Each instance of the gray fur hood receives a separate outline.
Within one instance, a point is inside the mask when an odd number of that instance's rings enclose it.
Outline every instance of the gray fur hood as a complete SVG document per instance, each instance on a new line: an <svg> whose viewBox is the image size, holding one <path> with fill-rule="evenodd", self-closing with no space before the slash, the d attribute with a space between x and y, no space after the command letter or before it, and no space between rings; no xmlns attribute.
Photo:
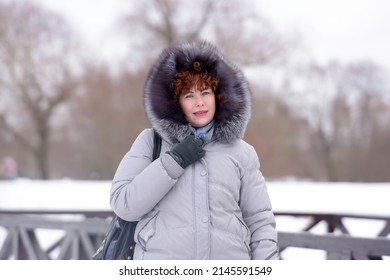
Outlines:
<svg viewBox="0 0 390 280"><path fill-rule="evenodd" d="M164 50L156 62L152 67L145 83L144 96L144 102L146 114L155 130L164 138L173 142L180 141L186 136L192 132L180 108L171 101L171 84L177 72L183 70L191 70L195 61L200 62L203 69L215 76L219 81L219 85L215 94L218 95L222 93L226 101L221 107L217 100L217 106L213 138L218 141L226 143L230 143L244 136L245 130L250 117L251 105L251 93L247 83L242 73L235 65L228 61L220 51L214 46L207 42L194 42L175 45Z"/></svg>

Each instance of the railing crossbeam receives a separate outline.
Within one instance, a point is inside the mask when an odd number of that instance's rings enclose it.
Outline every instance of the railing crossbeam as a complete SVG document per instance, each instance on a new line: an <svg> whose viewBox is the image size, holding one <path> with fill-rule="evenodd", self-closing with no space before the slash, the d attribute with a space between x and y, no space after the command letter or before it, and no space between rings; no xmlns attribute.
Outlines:
<svg viewBox="0 0 390 280"><path fill-rule="evenodd" d="M0 215L0 227L5 229L4 241L0 246L0 259L90 259L104 237L107 230L112 212L96 212L99 217L95 217L92 210L86 213L74 211L70 213L64 212L36 212L32 214L28 212L18 212L14 211L10 214L1 210ZM297 232L293 233L279 232L279 244L281 256L286 248L302 248L326 251L326 259L381 259L385 256L390 256L390 241L388 237L390 230L390 217L311 213L275 213L276 217L280 215L302 218L311 218L305 232ZM344 218L359 219L365 219L385 221L385 225L377 238L363 238L352 236L343 222ZM37 234L38 230L59 232L55 240L41 240ZM325 224L329 233L321 235L308 232L322 222Z"/></svg>

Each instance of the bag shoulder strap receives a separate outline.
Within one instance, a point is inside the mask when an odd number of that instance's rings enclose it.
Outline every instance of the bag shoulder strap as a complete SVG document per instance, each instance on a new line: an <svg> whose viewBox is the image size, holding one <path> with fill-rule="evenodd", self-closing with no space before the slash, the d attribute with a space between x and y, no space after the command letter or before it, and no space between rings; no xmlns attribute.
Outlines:
<svg viewBox="0 0 390 280"><path fill-rule="evenodd" d="M161 149L162 139L161 137L155 129L153 129L154 133L154 138L153 155L153 161L157 159L160 155Z"/></svg>

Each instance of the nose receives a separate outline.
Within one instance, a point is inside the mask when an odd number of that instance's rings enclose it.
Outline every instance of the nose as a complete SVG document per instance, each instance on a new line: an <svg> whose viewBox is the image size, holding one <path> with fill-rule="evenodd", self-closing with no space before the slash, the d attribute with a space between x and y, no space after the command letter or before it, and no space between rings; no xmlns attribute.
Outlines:
<svg viewBox="0 0 390 280"><path fill-rule="evenodd" d="M199 107L204 105L204 101L202 97L203 96L198 96L196 101L196 105Z"/></svg>

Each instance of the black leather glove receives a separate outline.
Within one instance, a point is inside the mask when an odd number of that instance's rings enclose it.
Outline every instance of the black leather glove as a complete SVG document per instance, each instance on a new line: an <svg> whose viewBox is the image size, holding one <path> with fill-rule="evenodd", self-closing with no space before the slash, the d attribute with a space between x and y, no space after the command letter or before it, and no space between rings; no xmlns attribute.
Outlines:
<svg viewBox="0 0 390 280"><path fill-rule="evenodd" d="M189 135L181 142L173 146L171 150L166 153L172 156L175 160L182 168L186 168L186 167L202 158L205 154L205 151L203 149L203 141L199 139L196 139L194 135Z"/></svg>

